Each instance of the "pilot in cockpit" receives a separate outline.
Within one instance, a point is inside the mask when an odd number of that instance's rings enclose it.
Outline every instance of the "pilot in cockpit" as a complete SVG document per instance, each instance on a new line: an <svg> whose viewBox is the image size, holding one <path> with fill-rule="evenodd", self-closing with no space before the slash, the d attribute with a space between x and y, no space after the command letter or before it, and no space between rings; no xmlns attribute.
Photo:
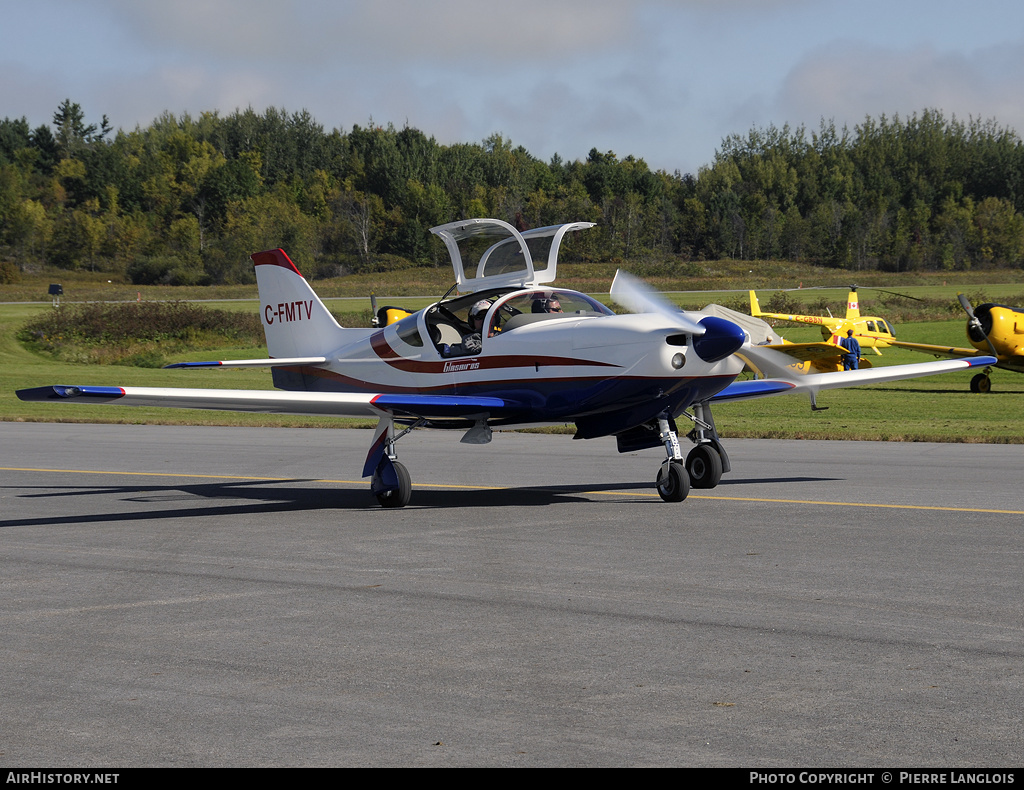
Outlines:
<svg viewBox="0 0 1024 790"><path fill-rule="evenodd" d="M482 348L482 332L485 316L492 303L485 299L473 304L468 313L469 334L465 335L460 343L442 347L442 356L471 356L479 354Z"/></svg>

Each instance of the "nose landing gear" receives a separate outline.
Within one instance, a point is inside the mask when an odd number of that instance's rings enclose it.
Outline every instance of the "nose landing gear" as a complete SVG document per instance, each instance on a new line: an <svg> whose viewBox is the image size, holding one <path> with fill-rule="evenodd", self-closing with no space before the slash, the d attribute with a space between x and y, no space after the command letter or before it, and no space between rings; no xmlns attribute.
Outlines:
<svg viewBox="0 0 1024 790"><path fill-rule="evenodd" d="M692 408L693 414L683 412L694 424L694 429L686 436L695 444L684 460L680 450L678 436L674 422L669 414L664 413L658 417L659 442L666 448L667 458L658 472L656 487L663 500L673 502L684 501L691 488L710 489L718 486L723 474L732 469L728 456L718 437L710 407L704 403L695 403Z"/></svg>
<svg viewBox="0 0 1024 790"><path fill-rule="evenodd" d="M678 437L674 425L670 420L669 416L666 412L658 417L659 436L666 449L668 457L661 467L656 480L656 486L659 494L664 501L671 502L679 502L684 500L690 491L690 477L683 463Z"/></svg>

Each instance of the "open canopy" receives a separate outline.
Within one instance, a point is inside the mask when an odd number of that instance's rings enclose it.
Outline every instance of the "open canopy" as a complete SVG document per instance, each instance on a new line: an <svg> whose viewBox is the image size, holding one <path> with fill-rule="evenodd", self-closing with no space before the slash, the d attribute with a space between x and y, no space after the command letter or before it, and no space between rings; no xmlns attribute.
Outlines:
<svg viewBox="0 0 1024 790"><path fill-rule="evenodd" d="M452 261L457 286L460 292L473 292L498 287L528 287L552 282L556 279L557 255L562 239L567 232L593 227L595 223L580 222L551 226L520 232L507 222L495 219L470 219L433 227L430 231L444 240Z"/></svg>

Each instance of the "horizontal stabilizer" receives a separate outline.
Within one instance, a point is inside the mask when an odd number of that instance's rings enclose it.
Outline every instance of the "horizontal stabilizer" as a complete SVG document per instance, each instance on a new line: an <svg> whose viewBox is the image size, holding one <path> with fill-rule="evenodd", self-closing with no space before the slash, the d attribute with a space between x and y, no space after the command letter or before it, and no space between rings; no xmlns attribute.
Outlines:
<svg viewBox="0 0 1024 790"><path fill-rule="evenodd" d="M321 365L327 362L327 357L294 357L292 358L235 360L191 362L174 363L164 366L165 369L184 368L229 367L242 368L251 368L285 366L297 366L301 365L312 366Z"/></svg>

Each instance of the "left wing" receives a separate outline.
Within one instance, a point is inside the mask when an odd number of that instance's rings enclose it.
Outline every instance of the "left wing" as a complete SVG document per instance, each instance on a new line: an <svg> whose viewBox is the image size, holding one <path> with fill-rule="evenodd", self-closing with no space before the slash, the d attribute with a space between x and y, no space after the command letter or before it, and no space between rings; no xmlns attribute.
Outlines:
<svg viewBox="0 0 1024 790"><path fill-rule="evenodd" d="M980 356L974 358L889 366L863 370L810 374L801 376L781 375L773 378L734 382L711 398L710 403L753 399L788 393L808 393L813 397L820 390L887 382L933 375L995 364L996 358L989 356ZM738 353L742 356L749 354L757 357L757 367L761 369L777 367L780 361L751 350L760 347L746 347Z"/></svg>
<svg viewBox="0 0 1024 790"><path fill-rule="evenodd" d="M460 418L473 419L489 416L509 416L521 410L521 404L504 398L378 393L323 393L252 390L82 386L58 385L20 390L15 394L23 401L37 402L54 401L80 403L218 410L281 414L350 416L381 416L385 414L428 418Z"/></svg>

